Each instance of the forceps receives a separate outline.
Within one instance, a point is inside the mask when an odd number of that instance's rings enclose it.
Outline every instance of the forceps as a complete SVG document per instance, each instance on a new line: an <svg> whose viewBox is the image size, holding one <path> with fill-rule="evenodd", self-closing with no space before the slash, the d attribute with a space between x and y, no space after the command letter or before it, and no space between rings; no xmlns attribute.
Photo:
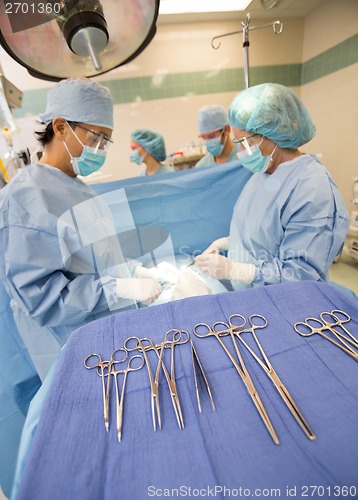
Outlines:
<svg viewBox="0 0 358 500"><path fill-rule="evenodd" d="M147 367L150 385L151 393L151 405L152 419L154 431L156 431L156 422L155 411L156 413L159 427L161 430L161 418L159 397L158 388L154 381L152 372L148 358L147 354L148 346L143 344L143 342L149 339L140 339L134 336L131 336L125 340L124 344L124 348L129 352L136 350L142 352ZM136 340L136 347L128 347L131 340Z"/></svg>
<svg viewBox="0 0 358 500"><path fill-rule="evenodd" d="M347 354L357 361L358 361L358 353L354 351L352 347L347 344L344 339L349 340L343 334L329 327L325 321L315 318L310 317L306 318L305 322L295 322L294 327L295 331L300 335L304 337L308 337L317 334L321 336L342 350ZM323 332L329 330L335 337L339 341L337 342ZM313 326L318 324L319 327ZM321 314L327 314L326 312ZM305 331L301 330L305 329Z"/></svg>
<svg viewBox="0 0 358 500"><path fill-rule="evenodd" d="M192 362L195 388L197 400L199 412L202 412L201 406L199 390L198 381L198 377L197 373L196 366L197 365L202 376L204 380L206 387L212 406L213 410L215 410L214 402L209 383L202 366L196 350L193 342L190 337L191 350L192 354Z"/></svg>
<svg viewBox="0 0 358 500"><path fill-rule="evenodd" d="M330 312L322 312L320 315L321 320L325 323L330 330L334 330L337 334L348 342L356 348L358 349L358 341L343 325L351 320L350 316L342 310L333 310ZM350 338L347 337L333 327L340 327ZM331 320L333 317L333 322L331 321L325 320L325 316L328 316ZM343 319L338 316L339 315L343 316Z"/></svg>
<svg viewBox="0 0 358 500"><path fill-rule="evenodd" d="M160 345L161 349L155 376L155 383L158 389L159 383L160 368L162 367L169 387L171 397L179 428L184 429L184 422L175 378L175 362L174 349L176 344L185 344L189 339L188 333L183 330L173 329L167 331L164 337L162 344ZM166 347L171 348L171 363L170 376L168 373L163 360L163 354ZM187 337L186 340L181 340L184 333ZM155 346L156 351L159 346Z"/></svg>
<svg viewBox="0 0 358 500"><path fill-rule="evenodd" d="M194 328L194 333L197 337L202 338L213 336L218 340L240 376L258 412L273 440L275 444L279 444L279 440L272 423L267 413L259 395L250 376L243 359L241 353L235 340L233 330L246 324L246 319L242 316L237 314L230 317L233 318L234 316L240 320L242 324L238 326L231 323L219 322L214 323L212 329L207 323L198 323ZM223 336L230 335L231 336L240 365L237 362L221 338ZM204 329L205 333L200 333L198 328Z"/></svg>
<svg viewBox="0 0 358 500"><path fill-rule="evenodd" d="M112 375L114 376L116 391L116 401L117 433L118 441L121 441L122 434L123 416L124 400L125 390L127 378L129 372L139 370L143 367L145 362L144 358L140 355L135 355L128 359L127 367L123 369L114 369L115 364L122 363L126 360L128 355L127 352L125 358L121 360L116 360L116 354L120 351L125 351L124 348L118 348L112 352L111 360L112 358L113 362L111 365L111 370L108 375ZM119 393L118 380L117 378L118 374L124 374L121 391L121 394L119 398ZM137 366L133 366L136 359L141 359L141 364Z"/></svg>
<svg viewBox="0 0 358 500"><path fill-rule="evenodd" d="M84 361L84 365L86 369L91 369L96 368L98 373L101 376L102 382L103 410L104 420L106 430L108 433L109 427L109 382L110 376L108 379L107 388L105 385L105 369L110 370L110 362L106 361L102 361L102 357L98 354L94 353L87 356ZM92 365L88 363L92 358L97 359L97 363Z"/></svg>
<svg viewBox="0 0 358 500"><path fill-rule="evenodd" d="M268 320L263 316L258 314L254 314L249 317L250 328L244 328L244 323L238 326L233 328L233 333L246 348L258 363L271 380L289 409L291 413L306 435L310 440L314 440L316 437L301 413L289 392L280 379L273 367L270 361L256 335L255 330L265 328L268 324ZM240 335L246 332L250 332L252 335L259 349L264 361L262 361L259 357ZM235 314L229 317L230 326L232 323L238 315ZM258 324L261 320L262 324Z"/></svg>

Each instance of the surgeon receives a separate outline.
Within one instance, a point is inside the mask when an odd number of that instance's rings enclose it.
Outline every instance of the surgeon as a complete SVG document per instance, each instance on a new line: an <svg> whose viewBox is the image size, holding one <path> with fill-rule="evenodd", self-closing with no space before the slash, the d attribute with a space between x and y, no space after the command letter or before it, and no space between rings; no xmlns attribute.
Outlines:
<svg viewBox="0 0 358 500"><path fill-rule="evenodd" d="M174 172L174 169L170 166L162 163L166 158L166 150L164 140L162 135L147 128L140 128L131 133L131 141L130 145L131 151L130 160L138 165L145 164L145 169L141 171L140 176L160 174Z"/></svg>
<svg viewBox="0 0 358 500"><path fill-rule="evenodd" d="M233 161L237 161L237 146L232 140L230 136L231 130L227 113L224 107L217 105L208 105L199 109L198 116L198 121L199 137L204 140L207 152L196 164L195 168L200 167L204 167L227 163Z"/></svg>
<svg viewBox="0 0 358 500"><path fill-rule="evenodd" d="M234 208L229 236L215 241L196 259L196 264L204 274L219 279L230 279L234 289L238 289L302 280L326 281L328 269L342 249L349 225L348 214L341 195L330 174L314 155L306 154L299 149L313 138L316 132L308 111L294 92L285 86L273 83L267 83L248 88L235 96L229 110L229 119L239 148L238 157L244 167L253 173L240 195ZM220 254L227 250L227 256Z"/></svg>
<svg viewBox="0 0 358 500"><path fill-rule="evenodd" d="M108 88L88 79L80 78L59 81L48 93L46 110L40 117L44 127L36 135L43 148L43 154L40 161L21 170L0 193L0 247L3 257L0 261L0 276L10 300L17 327L41 379L45 377L71 332L82 325L112 312L148 304L158 297L163 288L153 278L141 279L135 277L135 267L129 267L122 254L109 209L99 196L78 177L85 177L101 168L105 161L108 148L112 142L113 120L113 102Z"/></svg>

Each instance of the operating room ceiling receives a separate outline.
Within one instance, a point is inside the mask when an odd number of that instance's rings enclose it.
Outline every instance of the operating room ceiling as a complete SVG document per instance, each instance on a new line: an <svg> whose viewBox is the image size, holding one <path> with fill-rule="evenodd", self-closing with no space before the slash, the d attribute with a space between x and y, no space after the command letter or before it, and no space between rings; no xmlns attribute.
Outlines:
<svg viewBox="0 0 358 500"><path fill-rule="evenodd" d="M203 22L233 20L245 20L246 13L250 13L252 22L256 19L261 20L273 20L277 18L302 18L313 11L327 0L253 0L245 11L214 13L186 14L168 15L159 15L157 25L164 24L198 22ZM204 0L193 0L193 2L201 2Z"/></svg>
<svg viewBox="0 0 358 500"><path fill-rule="evenodd" d="M169 15L163 16L159 15L157 25L165 25L179 23L202 22L225 21L232 21L237 19L238 23L245 20L246 13L250 13L252 26L256 21L265 20L272 21L277 19L294 18L300 18L304 17L313 11L327 0L253 0L246 11L240 12L216 13L188 14ZM50 87L52 83L30 77L26 70L15 61L0 47L0 64L6 77L23 91L44 87ZM264 8L263 3L268 7L274 4L273 8ZM201 2L204 0L193 0L193 2Z"/></svg>

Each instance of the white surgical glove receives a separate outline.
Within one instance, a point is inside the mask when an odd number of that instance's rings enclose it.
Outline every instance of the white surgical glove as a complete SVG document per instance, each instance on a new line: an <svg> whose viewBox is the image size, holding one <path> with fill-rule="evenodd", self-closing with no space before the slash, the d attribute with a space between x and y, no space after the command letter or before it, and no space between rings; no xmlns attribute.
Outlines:
<svg viewBox="0 0 358 500"><path fill-rule="evenodd" d="M142 265L138 265L135 270L134 275L135 278L153 278L153 276L150 269L147 268Z"/></svg>
<svg viewBox="0 0 358 500"><path fill-rule="evenodd" d="M146 278L142 279L136 278L122 278L120 279L116 279L116 292L117 296L127 299L129 299L144 303L146 306L158 298L163 289L161 285L158 282L151 278Z"/></svg>
<svg viewBox="0 0 358 500"><path fill-rule="evenodd" d="M161 262L157 267L147 268L141 265L136 267L134 275L137 278L152 278L162 284L165 283L170 283L174 284L177 280L179 272L174 266L167 262Z"/></svg>
<svg viewBox="0 0 358 500"><path fill-rule="evenodd" d="M218 254L203 254L195 258L195 263L202 273L217 279L227 279L240 282L247 285L251 283L255 277L256 272L256 268L253 264L239 263Z"/></svg>
<svg viewBox="0 0 358 500"><path fill-rule="evenodd" d="M229 247L229 238L228 236L226 237L220 238L211 243L208 248L204 250L205 251L201 254L203 255L207 254L220 253L220 251L227 251Z"/></svg>

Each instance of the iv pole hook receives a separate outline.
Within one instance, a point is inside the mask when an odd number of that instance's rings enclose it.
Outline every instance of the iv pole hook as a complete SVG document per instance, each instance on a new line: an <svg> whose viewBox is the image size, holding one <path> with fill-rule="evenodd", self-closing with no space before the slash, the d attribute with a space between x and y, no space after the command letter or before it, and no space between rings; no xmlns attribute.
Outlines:
<svg viewBox="0 0 358 500"><path fill-rule="evenodd" d="M235 34L243 33L243 43L244 65L244 73L245 85L247 89L249 86L249 48L250 44L249 39L249 30L262 29L262 28L271 27L273 28L274 34L281 34L283 28L283 24L279 20L259 26L255 27L255 26L250 27L250 15L249 12L246 16L245 22L241 22L243 29L238 31L225 34L214 37L211 41L211 44L214 49L218 49L222 43L220 42L216 46L216 41L221 38Z"/></svg>
<svg viewBox="0 0 358 500"><path fill-rule="evenodd" d="M281 21L277 20L272 23L265 24L261 26L254 26L246 28L249 30L252 30L264 28L269 27L273 27L274 34L278 35L282 33L283 28L283 24ZM217 45L216 42L217 40L224 37L229 36L236 34L243 33L243 29L238 31L232 32L221 35L216 36L212 38L211 42L211 46L216 50L220 48L221 44L221 42L220 41ZM243 22L240 23L244 26ZM247 22L247 16L246 21L245 25ZM249 14L246 15L249 16Z"/></svg>

